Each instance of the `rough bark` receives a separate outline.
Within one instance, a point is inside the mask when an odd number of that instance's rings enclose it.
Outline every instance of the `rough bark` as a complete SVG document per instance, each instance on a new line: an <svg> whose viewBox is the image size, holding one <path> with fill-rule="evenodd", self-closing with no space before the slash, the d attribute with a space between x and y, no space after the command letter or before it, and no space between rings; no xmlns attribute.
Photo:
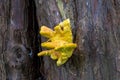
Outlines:
<svg viewBox="0 0 120 80"><path fill-rule="evenodd" d="M32 0L31 2L28 0L0 0L0 80L34 80L40 76L40 75L37 64L38 64L39 60L40 59L36 58L36 54L38 53L39 46L38 48L38 42L37 37L38 31L37 27L38 28L35 18L35 10L34 10L35 5ZM34 21L36 22L33 22Z"/></svg>
<svg viewBox="0 0 120 80"><path fill-rule="evenodd" d="M49 1L41 0L35 0L37 9L37 17L39 25L39 26L44 25L48 26L48 27L52 28L61 21L67 18L70 18L71 22L74 39L74 42L78 44L78 46L74 52L73 55L65 65L58 67L56 66L55 62L48 57L44 57L44 75L46 79L47 80L119 80L120 78L120 50L120 1L118 0L47 0ZM42 36L41 39L43 41L45 40Z"/></svg>
<svg viewBox="0 0 120 80"><path fill-rule="evenodd" d="M43 76L47 80L120 80L120 0L46 0L0 0L0 80L34 80L38 79L39 80L43 80ZM78 45L74 52L72 56L67 62L67 63L57 68L55 61L51 60L50 57L41 57L38 59L37 55L38 51L44 50L39 44L45 40L45 38L41 37L38 33L40 26L45 25L53 29L56 24L67 18L70 18L74 40L74 42ZM35 11L35 4L37 9Z"/></svg>

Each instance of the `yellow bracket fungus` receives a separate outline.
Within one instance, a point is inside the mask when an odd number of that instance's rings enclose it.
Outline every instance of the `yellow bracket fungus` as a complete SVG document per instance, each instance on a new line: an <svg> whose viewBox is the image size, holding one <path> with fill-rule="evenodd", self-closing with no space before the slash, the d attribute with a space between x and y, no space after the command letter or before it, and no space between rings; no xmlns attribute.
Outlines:
<svg viewBox="0 0 120 80"><path fill-rule="evenodd" d="M39 53L38 52L38 56L42 56L46 55L50 56L53 60L57 60L57 66L59 66L63 64L71 57L74 50L77 46L74 42L73 44L73 39L71 29L70 21L71 20L67 19L65 20L57 25L57 26L54 27L54 31L51 29L45 26L41 26L40 33L41 35L49 39L48 40L48 41L41 43L41 46L50 49L48 50L43 51Z"/></svg>

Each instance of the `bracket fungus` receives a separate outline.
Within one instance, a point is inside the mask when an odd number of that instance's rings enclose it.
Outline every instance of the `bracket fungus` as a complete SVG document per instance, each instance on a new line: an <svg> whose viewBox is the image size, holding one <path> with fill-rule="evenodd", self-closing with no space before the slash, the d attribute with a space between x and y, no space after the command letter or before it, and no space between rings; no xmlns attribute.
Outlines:
<svg viewBox="0 0 120 80"><path fill-rule="evenodd" d="M40 33L41 35L49 39L48 40L48 41L41 43L41 46L48 49L48 50L43 51L38 53L38 56L42 56L46 55L50 56L53 60L57 60L57 66L59 66L63 64L71 57L74 50L77 46L77 44L73 43L73 39L71 29L70 21L71 20L67 19L65 20L57 25L57 26L54 27L54 30L51 29L45 26L41 26Z"/></svg>

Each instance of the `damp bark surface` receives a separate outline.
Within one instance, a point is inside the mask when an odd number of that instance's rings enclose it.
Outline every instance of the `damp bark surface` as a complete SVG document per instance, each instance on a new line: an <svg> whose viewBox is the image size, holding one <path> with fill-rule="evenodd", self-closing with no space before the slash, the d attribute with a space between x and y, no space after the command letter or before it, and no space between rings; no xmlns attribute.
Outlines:
<svg viewBox="0 0 120 80"><path fill-rule="evenodd" d="M120 0L46 0L0 0L0 80L120 80ZM69 18L71 22L73 37L73 42L77 44L77 48L74 51L72 56L64 65L60 66L56 66L56 61L52 60L49 56L39 57L37 55L38 52L45 50L41 47L40 43L47 40L39 34L40 26L45 25L52 29L58 24L62 21Z"/></svg>

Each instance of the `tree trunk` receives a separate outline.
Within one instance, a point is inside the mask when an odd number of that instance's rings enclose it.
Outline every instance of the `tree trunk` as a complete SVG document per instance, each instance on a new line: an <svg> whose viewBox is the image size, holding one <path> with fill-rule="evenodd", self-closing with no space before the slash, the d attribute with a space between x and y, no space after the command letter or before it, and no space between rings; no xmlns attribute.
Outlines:
<svg viewBox="0 0 120 80"><path fill-rule="evenodd" d="M0 80L120 80L120 0L0 0ZM55 25L67 18L69 18L71 22L72 30L74 41L74 43L77 43L77 47L74 51L72 56L64 65L57 67L55 62L51 58L47 56L43 57L37 57L37 53L44 50L40 45L40 43L45 41L45 38L39 35L39 29L43 24L53 29Z"/></svg>
<svg viewBox="0 0 120 80"><path fill-rule="evenodd" d="M74 39L74 42L78 45L72 56L68 61L67 63L62 66L58 67L56 66L55 62L48 57L44 57L44 75L46 79L47 80L120 80L120 58L119 60L120 54L120 1L118 0L47 0L49 1L41 0L34 0L36 1L37 15L39 26L45 25L53 29L54 26L63 20L67 18L70 18L71 22ZM44 40L43 36L41 37L42 43Z"/></svg>
<svg viewBox="0 0 120 80"><path fill-rule="evenodd" d="M36 22L35 16L35 5L32 0L31 1L27 0L0 0L0 80L34 80L40 76L40 74L38 64L39 59L37 58L37 54L39 50L38 42L37 38L38 32L38 25L35 23ZM32 14L29 14L30 13Z"/></svg>

